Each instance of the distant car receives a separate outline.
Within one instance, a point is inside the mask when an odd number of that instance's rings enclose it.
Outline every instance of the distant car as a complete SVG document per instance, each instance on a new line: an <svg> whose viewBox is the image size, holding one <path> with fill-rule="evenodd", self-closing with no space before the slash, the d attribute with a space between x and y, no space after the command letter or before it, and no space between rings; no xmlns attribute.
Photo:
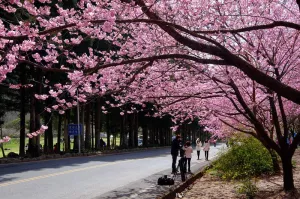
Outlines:
<svg viewBox="0 0 300 199"><path fill-rule="evenodd" d="M138 146L142 146L143 144L143 140L142 139L138 139Z"/></svg>

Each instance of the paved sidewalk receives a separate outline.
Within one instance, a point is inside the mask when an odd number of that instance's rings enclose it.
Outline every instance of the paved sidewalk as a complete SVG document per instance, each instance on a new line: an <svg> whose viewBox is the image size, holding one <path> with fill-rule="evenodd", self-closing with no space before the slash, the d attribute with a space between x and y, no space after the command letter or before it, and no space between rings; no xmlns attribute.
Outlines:
<svg viewBox="0 0 300 199"><path fill-rule="evenodd" d="M173 190L181 183L181 179L180 175L177 175L175 183L173 186L161 186L157 185L157 179L165 174L172 178L171 171L171 155L170 157L170 169L164 170L155 174L150 175L146 178L133 182L119 189L114 190L95 198L98 199L116 199L114 198L123 199L127 199L131 198L138 199L154 199L160 197L169 192ZM204 154L201 150L200 156L200 160L197 160L197 154L194 148L193 155L191 165L191 169L192 173L196 173L211 163L211 161L205 161ZM215 158L220 149L226 145L220 144L216 147L211 147L210 155L209 159ZM140 168L146 170L148 168ZM153 165L149 165L150 168ZM188 177L191 177L190 173Z"/></svg>

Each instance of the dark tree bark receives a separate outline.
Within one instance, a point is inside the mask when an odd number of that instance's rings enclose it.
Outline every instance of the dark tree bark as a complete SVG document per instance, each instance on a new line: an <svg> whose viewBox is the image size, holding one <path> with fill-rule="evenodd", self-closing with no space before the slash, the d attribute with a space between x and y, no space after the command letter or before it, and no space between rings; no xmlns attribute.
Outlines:
<svg viewBox="0 0 300 199"><path fill-rule="evenodd" d="M281 157L282 161L284 183L284 187L285 191L289 191L295 189L293 177L292 162L292 157L287 155Z"/></svg>
<svg viewBox="0 0 300 199"><path fill-rule="evenodd" d="M70 114L70 110L67 110L65 115L64 118L64 150L65 152L69 152L70 148L70 141L68 133L67 126L69 122Z"/></svg>
<svg viewBox="0 0 300 199"><path fill-rule="evenodd" d="M79 135L80 141L81 152L85 150L85 142L84 138L85 132L86 129L84 128L85 124L85 106L83 105L79 107L79 115L81 114L80 118L79 116L79 124L83 125L82 126L82 130L80 136ZM78 123L77 119L76 122L77 120L76 124Z"/></svg>
<svg viewBox="0 0 300 199"><path fill-rule="evenodd" d="M57 142L57 152L60 153L61 149L60 147L61 143L61 132L62 118L61 114L59 114L58 117L58 127Z"/></svg>
<svg viewBox="0 0 300 199"><path fill-rule="evenodd" d="M39 100L35 100L35 129L36 131L40 129L41 125L41 115L39 115L43 112L43 108L41 103ZM43 75L43 71L39 70L41 69L36 69L35 76L35 80L36 78L37 82L35 85L35 89L36 89L35 93L37 94L41 94L42 93L43 85L42 87ZM41 152L40 141L40 135L38 135L35 140L36 150L38 156L39 156Z"/></svg>
<svg viewBox="0 0 300 199"><path fill-rule="evenodd" d="M134 140L133 136L134 138L133 127L133 115L131 114L129 114L127 118L128 118L128 125L129 129L128 127L129 136L128 143L128 147L132 148L133 146L134 148Z"/></svg>
<svg viewBox="0 0 300 199"><path fill-rule="evenodd" d="M26 156L25 155L25 132L26 128L25 123L25 114L26 116L25 108L26 104L25 99L26 92L24 87L21 87L20 92L21 103L20 110L20 137L19 154L22 157ZM21 83L23 86L26 82L26 78L24 72L24 68L25 66L22 67L21 79Z"/></svg>
<svg viewBox="0 0 300 199"><path fill-rule="evenodd" d="M85 114L86 112L85 119L86 126L85 135L86 135L85 138L85 148L87 149L91 149L91 131L90 133L91 127L90 123L91 121L91 117L90 119L91 111L91 104L90 103L86 104L85 109L86 109Z"/></svg>
<svg viewBox="0 0 300 199"><path fill-rule="evenodd" d="M29 131L32 132L30 133L35 132L35 101L34 92L33 89L30 95L30 126ZM29 142L28 151L31 157L32 157L36 156L36 152L35 148L37 147L34 147L35 143L35 139L34 137L30 139L29 138Z"/></svg>
<svg viewBox="0 0 300 199"><path fill-rule="evenodd" d="M126 119L126 114L122 115L124 116L120 116L121 118L120 117L121 123L121 128L120 135L121 133L120 137L122 137L121 147L127 147L127 135L126 130L127 132Z"/></svg>
<svg viewBox="0 0 300 199"><path fill-rule="evenodd" d="M44 133L44 144L43 149L45 154L48 154L49 152L48 137L48 128ZM50 115L49 113L45 113L44 120L45 120L45 124L47 124L47 123L50 119Z"/></svg>
<svg viewBox="0 0 300 199"><path fill-rule="evenodd" d="M120 145L121 147L123 143L123 139L124 135L123 137L124 132L124 128L123 119L121 116L120 121Z"/></svg>
<svg viewBox="0 0 300 199"><path fill-rule="evenodd" d="M35 117L35 131L39 130L41 126L40 115L41 111L40 110L40 103L36 101ZM37 156L40 156L41 151L40 142L40 135L39 135L35 137L35 151Z"/></svg>
<svg viewBox="0 0 300 199"><path fill-rule="evenodd" d="M94 108L92 108L91 113L91 140L92 138L91 143L91 149L94 150L94 145L95 147L94 142ZM94 106L94 102L92 105Z"/></svg>
<svg viewBox="0 0 300 199"><path fill-rule="evenodd" d="M48 132L48 146L51 154L52 152L53 154L53 146L54 148L53 141L53 128L52 123L53 125L52 119L50 116L50 120L48 122L48 127L47 132L48 130L47 134Z"/></svg>
<svg viewBox="0 0 300 199"><path fill-rule="evenodd" d="M153 146L154 144L155 139L154 138L154 129L153 125L151 125L149 133L149 138L150 136L149 141L150 146Z"/></svg>
<svg viewBox="0 0 300 199"><path fill-rule="evenodd" d="M108 113L106 116L106 125L107 139L107 146L109 149L111 145L110 140L111 131L110 126L110 118Z"/></svg>
<svg viewBox="0 0 300 199"><path fill-rule="evenodd" d="M101 121L100 122L101 118L101 113L100 115L101 109L101 102L100 98L97 98L96 103L96 107L95 111L96 109L95 118L95 148L96 150L100 150L100 139L101 123L100 125Z"/></svg>
<svg viewBox="0 0 300 199"><path fill-rule="evenodd" d="M148 129L146 125L145 124L142 128L143 138L143 146L146 147L148 146Z"/></svg>
<svg viewBox="0 0 300 199"><path fill-rule="evenodd" d="M159 127L158 129L159 135L159 139L160 141L159 142L160 146L164 146L164 134L163 136L164 132L162 127Z"/></svg>
<svg viewBox="0 0 300 199"><path fill-rule="evenodd" d="M138 134L139 122L139 118L137 113L135 113L133 114L134 120L134 131L133 129L134 133L134 147L138 147Z"/></svg>

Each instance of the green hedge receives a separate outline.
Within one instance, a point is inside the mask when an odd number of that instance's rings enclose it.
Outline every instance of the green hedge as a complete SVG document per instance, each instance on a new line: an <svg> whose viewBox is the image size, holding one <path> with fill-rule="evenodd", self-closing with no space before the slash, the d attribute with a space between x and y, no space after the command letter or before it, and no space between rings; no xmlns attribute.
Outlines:
<svg viewBox="0 0 300 199"><path fill-rule="evenodd" d="M241 138L235 139L230 140L230 145L229 149L220 156L220 158L213 163L212 173L214 173L224 179L240 179L249 177L258 176L262 174L270 174L274 172L271 155L267 149L256 139L252 137L245 138Z"/></svg>

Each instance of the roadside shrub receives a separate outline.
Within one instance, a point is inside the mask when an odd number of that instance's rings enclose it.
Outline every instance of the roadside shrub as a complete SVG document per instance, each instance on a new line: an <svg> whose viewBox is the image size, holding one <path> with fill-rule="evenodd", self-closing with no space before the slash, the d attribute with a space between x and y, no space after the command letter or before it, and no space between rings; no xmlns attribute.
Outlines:
<svg viewBox="0 0 300 199"><path fill-rule="evenodd" d="M246 178L254 176L258 176L262 174L270 174L274 172L272 161L272 158L269 152L259 141L252 137L243 138L235 139L231 140L230 148L225 152L220 155L220 158L213 163L213 169L218 173L217 175L224 179L239 179Z"/></svg>
<svg viewBox="0 0 300 199"><path fill-rule="evenodd" d="M258 189L255 183L254 183L248 178L243 181L242 180L242 184L238 189L238 193L243 194L245 194L248 199L253 199L256 194L258 190Z"/></svg>

